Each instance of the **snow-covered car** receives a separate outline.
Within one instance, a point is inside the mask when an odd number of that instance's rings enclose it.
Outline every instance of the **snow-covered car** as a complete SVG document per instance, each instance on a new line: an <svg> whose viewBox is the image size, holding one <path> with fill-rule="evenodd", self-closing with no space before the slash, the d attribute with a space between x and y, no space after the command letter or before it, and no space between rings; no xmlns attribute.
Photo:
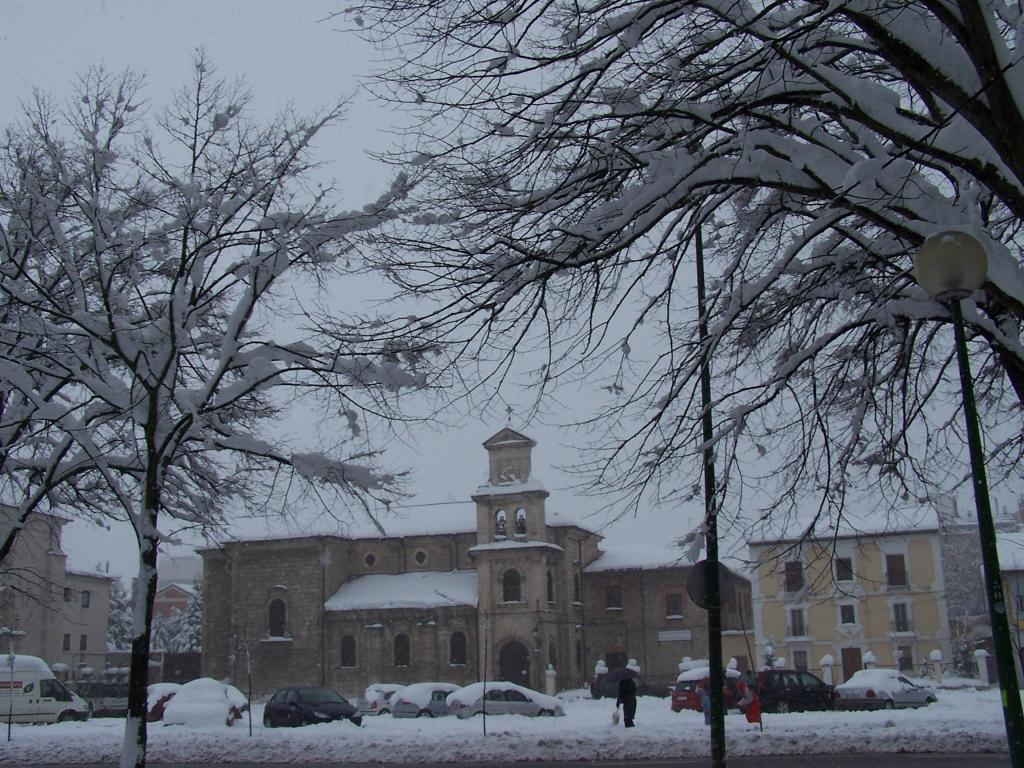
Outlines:
<svg viewBox="0 0 1024 768"><path fill-rule="evenodd" d="M465 719L481 713L486 708L487 715L516 714L534 716L563 716L564 712L561 702L556 698L510 682L495 681L473 683L450 694L447 699L449 710L460 718Z"/></svg>
<svg viewBox="0 0 1024 768"><path fill-rule="evenodd" d="M273 695L264 708L263 725L268 728L284 726L301 726L341 720L347 720L358 726L362 724L362 717L357 707L349 702L334 690L320 687L305 686L280 689Z"/></svg>
<svg viewBox="0 0 1024 768"><path fill-rule="evenodd" d="M222 723L228 727L241 718L248 708L246 697L235 687L210 678L201 678L183 684L164 708L163 721L165 725L177 724L193 726L207 726Z"/></svg>
<svg viewBox="0 0 1024 768"><path fill-rule="evenodd" d="M915 684L895 669L861 669L852 675L849 680L835 687L836 698L834 702L836 709L867 709L921 707L937 701L937 695L932 688Z"/></svg>
<svg viewBox="0 0 1024 768"><path fill-rule="evenodd" d="M164 682L150 684L147 688L147 719L150 723L162 720L165 708L167 704L176 694L181 689L182 685L178 683Z"/></svg>
<svg viewBox="0 0 1024 768"><path fill-rule="evenodd" d="M357 701L362 715L377 715L388 714L391 710L389 702L392 694L406 686L399 684L373 683L365 689L363 698Z"/></svg>
<svg viewBox="0 0 1024 768"><path fill-rule="evenodd" d="M701 701L697 694L697 689L702 687L706 691L710 690L710 669L706 666L698 666L682 672L677 676L677 683L671 694L671 702L670 707L673 712L679 712L685 709L690 710L701 711ZM734 669L726 668L723 672L723 699L726 710L735 708L738 704L740 698L737 688L737 683L742 677L741 673Z"/></svg>
<svg viewBox="0 0 1024 768"><path fill-rule="evenodd" d="M449 714L447 699L449 695L461 687L453 684L440 682L423 682L407 686L392 694L389 701L392 716L400 718L445 716Z"/></svg>

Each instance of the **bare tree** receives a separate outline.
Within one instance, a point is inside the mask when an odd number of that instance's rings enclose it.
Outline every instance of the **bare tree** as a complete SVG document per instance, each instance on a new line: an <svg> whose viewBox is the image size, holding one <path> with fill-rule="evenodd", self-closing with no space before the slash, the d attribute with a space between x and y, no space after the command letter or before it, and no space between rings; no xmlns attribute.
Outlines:
<svg viewBox="0 0 1024 768"><path fill-rule="evenodd" d="M11 316L34 319L21 325L47 378L64 383L35 418L39 431L69 443L65 454L49 454L41 469L59 476L72 464L112 503L107 513L131 523L139 543L139 573L131 641L132 660L122 766L146 764L146 689L158 549L167 531L186 525L213 532L239 512L292 502L295 485L313 489L336 515L358 501L388 501L396 491L397 476L378 470L376 456L340 434L331 446L292 446L273 431L277 418L296 403L380 425L392 414L396 393L426 384L420 354L366 339L356 321L333 320L331 334L288 326L282 289L308 291L359 268L349 235L379 225L391 195L358 212L333 212L329 191L311 182L310 144L321 128L342 116L341 105L308 119L285 112L264 126L246 118L247 91L216 78L204 56L198 55L192 84L149 123L140 107L139 78L94 71L82 79L78 99L61 113L42 97L28 107L21 126L10 135L6 160L0 241L0 292ZM10 360L10 370L22 372L24 355ZM30 397L35 385L25 383L18 393Z"/></svg>
<svg viewBox="0 0 1024 768"><path fill-rule="evenodd" d="M842 514L851 490L873 482L890 504L915 503L942 487L964 481L961 426L951 415L949 312L915 285L911 258L925 237L944 228L966 229L988 245L990 276L966 312L985 417L995 436L988 447L991 474L1019 478L1024 438L1019 419L1024 393L1024 352L1018 335L1024 312L1024 283L1019 272L1024 206L1024 120L1018 83L1020 8L1004 2L968 0L769 1L569 2L368 2L346 11L367 36L394 45L396 64L379 75L380 92L417 110L421 120L403 153L414 191L386 244L393 280L407 293L438 300L420 322L465 357L491 361L483 381L500 383L524 353L544 355L527 383L542 397L557 384L582 378L603 386L604 402L579 420L593 428L596 453L582 464L597 487L622 489L621 502L636 505L644 488L675 502L699 494L701 437L700 364L710 358L714 371L715 444L725 509L746 529L812 505L817 526ZM707 343L699 343L692 271L699 251L708 262Z"/></svg>

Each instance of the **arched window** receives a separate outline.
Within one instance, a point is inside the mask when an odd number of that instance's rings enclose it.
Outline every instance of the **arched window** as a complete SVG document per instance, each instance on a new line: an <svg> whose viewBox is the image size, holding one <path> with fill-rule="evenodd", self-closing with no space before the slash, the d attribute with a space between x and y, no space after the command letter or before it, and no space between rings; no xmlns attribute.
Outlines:
<svg viewBox="0 0 1024 768"><path fill-rule="evenodd" d="M504 572L502 581L503 587L503 602L520 602L522 599L522 590L521 577L518 571L514 569L509 569Z"/></svg>
<svg viewBox="0 0 1024 768"><path fill-rule="evenodd" d="M507 516L505 510L498 510L495 515L495 535L498 537L505 537L508 531L507 526Z"/></svg>
<svg viewBox="0 0 1024 768"><path fill-rule="evenodd" d="M268 609L268 635L272 637L286 637L287 624L286 619L287 614L285 602L280 599L275 599L270 602Z"/></svg>
<svg viewBox="0 0 1024 768"><path fill-rule="evenodd" d="M450 665L467 665L467 643L465 634L459 631L455 631L450 637Z"/></svg>
<svg viewBox="0 0 1024 768"><path fill-rule="evenodd" d="M520 508L516 510L515 527L515 533L517 536L526 535L527 531L526 517L526 513L524 509Z"/></svg>
<svg viewBox="0 0 1024 768"><path fill-rule="evenodd" d="M546 577L547 603L555 603L555 591L554 578L552 572L548 569Z"/></svg>
<svg viewBox="0 0 1024 768"><path fill-rule="evenodd" d="M340 647L340 663L341 667L349 668L353 668L357 666L356 661L356 641L354 636L346 635L342 637Z"/></svg>
<svg viewBox="0 0 1024 768"><path fill-rule="evenodd" d="M579 573L575 573L573 579L574 577L573 589L574 597L574 601L578 603L582 602L581 597L581 582Z"/></svg>
<svg viewBox="0 0 1024 768"><path fill-rule="evenodd" d="M408 667L410 663L410 644L409 637L405 634L398 634L394 640L394 666L399 667Z"/></svg>

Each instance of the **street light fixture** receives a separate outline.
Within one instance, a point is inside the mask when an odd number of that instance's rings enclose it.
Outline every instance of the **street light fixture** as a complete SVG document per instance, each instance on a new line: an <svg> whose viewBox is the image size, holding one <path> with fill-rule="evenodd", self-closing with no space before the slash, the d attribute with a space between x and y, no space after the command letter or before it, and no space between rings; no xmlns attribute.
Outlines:
<svg viewBox="0 0 1024 768"><path fill-rule="evenodd" d="M967 353L961 301L984 284L987 273L987 255L983 246L971 235L956 231L944 231L927 238L915 257L915 275L918 282L934 298L950 307L952 315L977 513L987 599L993 636L1004 719L1012 765L1016 768L1024 768L1024 719L1017 680L991 509L971 374Z"/></svg>

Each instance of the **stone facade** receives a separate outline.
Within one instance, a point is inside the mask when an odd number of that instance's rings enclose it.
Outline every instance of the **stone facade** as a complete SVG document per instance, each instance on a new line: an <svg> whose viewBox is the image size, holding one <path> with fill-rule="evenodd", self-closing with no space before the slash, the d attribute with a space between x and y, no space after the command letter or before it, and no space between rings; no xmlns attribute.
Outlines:
<svg viewBox="0 0 1024 768"><path fill-rule="evenodd" d="M488 481L471 496L476 505L476 530L383 538L320 536L236 542L204 551L203 675L244 680L247 664L251 665L254 693L264 696L280 686L302 683L327 685L353 697L372 682L406 683L436 679L464 685L482 678L512 680L543 691L547 666L555 669L557 689L576 687L588 680L597 659L637 659L649 680L673 681L681 658L706 656L706 614L686 599L687 566L678 565L678 557L611 559L600 546L603 537L577 524L549 519L544 506L548 493L534 477L531 465L532 439L505 428L483 444L488 454ZM744 623L737 610L746 606L746 626L750 626L750 585L737 576L734 602L725 608L725 627L736 631ZM432 584L454 584L449 594L442 588L422 590Z"/></svg>

